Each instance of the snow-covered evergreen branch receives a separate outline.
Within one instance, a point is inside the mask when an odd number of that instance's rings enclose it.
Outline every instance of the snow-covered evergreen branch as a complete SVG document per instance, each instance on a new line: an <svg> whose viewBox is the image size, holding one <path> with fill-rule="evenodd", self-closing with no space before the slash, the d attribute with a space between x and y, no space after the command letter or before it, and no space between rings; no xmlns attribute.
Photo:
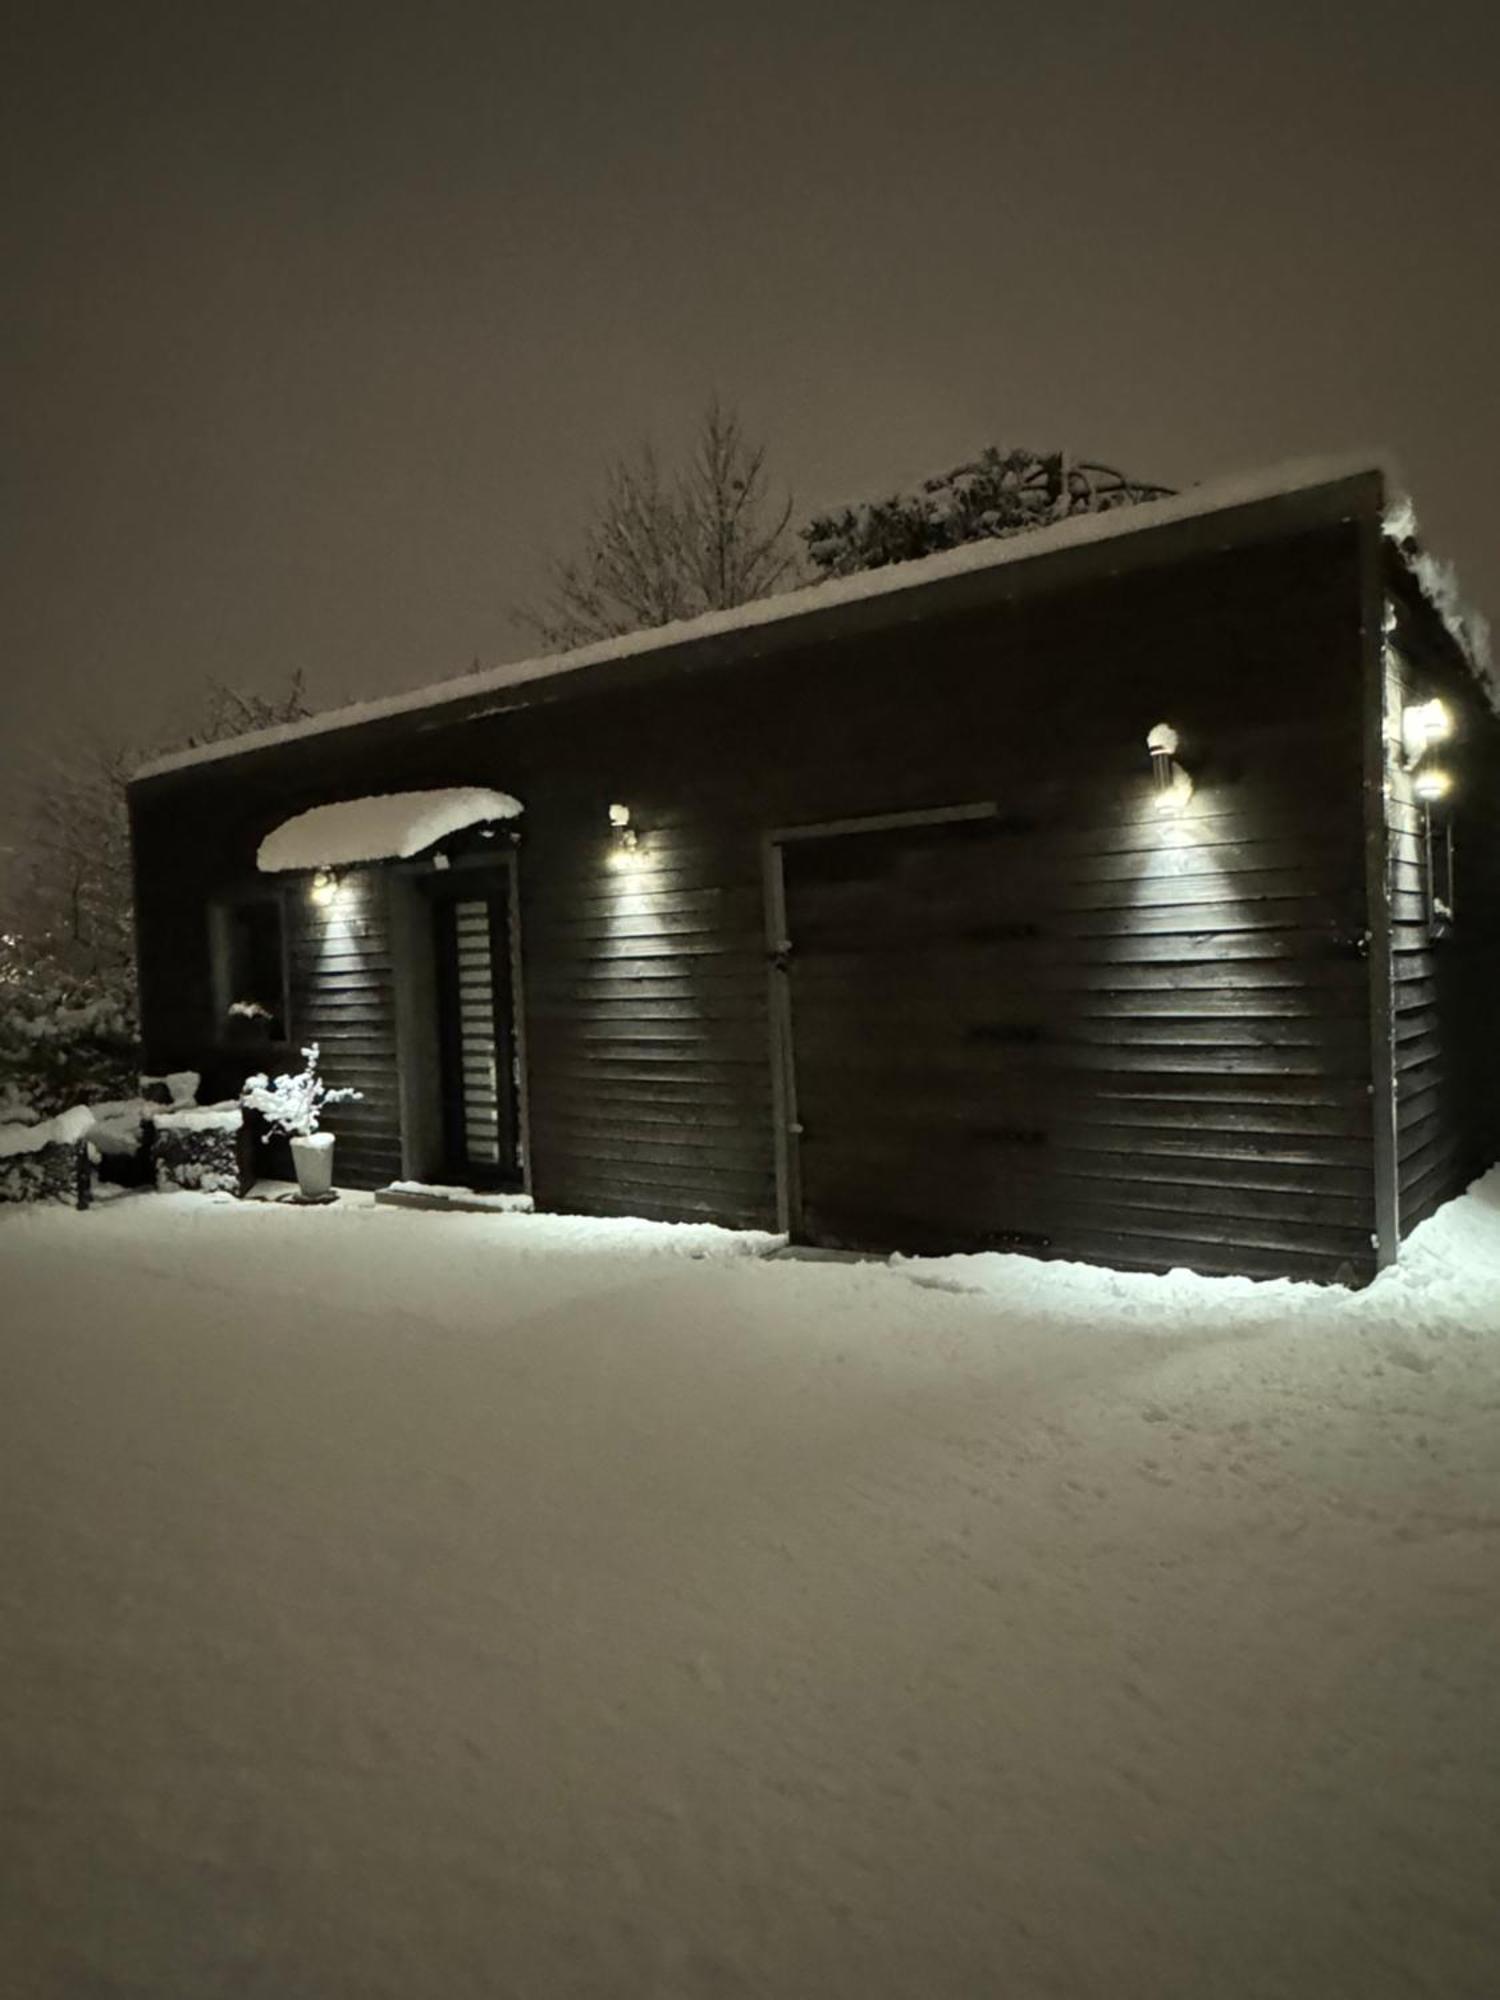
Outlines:
<svg viewBox="0 0 1500 2000"><path fill-rule="evenodd" d="M301 1072L280 1074L273 1081L263 1072L247 1078L241 1092L241 1103L258 1112L272 1128L293 1137L311 1136L318 1130L323 1109L328 1105L363 1097L356 1088L326 1086L318 1072L320 1049L316 1042L303 1048L304 1066Z"/></svg>

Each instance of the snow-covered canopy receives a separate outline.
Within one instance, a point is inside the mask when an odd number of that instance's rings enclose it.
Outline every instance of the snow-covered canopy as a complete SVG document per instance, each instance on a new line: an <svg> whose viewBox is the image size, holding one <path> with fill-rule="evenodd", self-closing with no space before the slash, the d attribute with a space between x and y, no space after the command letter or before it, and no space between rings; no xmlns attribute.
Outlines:
<svg viewBox="0 0 1500 2000"><path fill-rule="evenodd" d="M476 786L377 795L322 805L296 815L273 830L260 844L257 860L261 872L315 869L379 860L407 858L468 827L515 817L523 810L519 801L505 793Z"/></svg>

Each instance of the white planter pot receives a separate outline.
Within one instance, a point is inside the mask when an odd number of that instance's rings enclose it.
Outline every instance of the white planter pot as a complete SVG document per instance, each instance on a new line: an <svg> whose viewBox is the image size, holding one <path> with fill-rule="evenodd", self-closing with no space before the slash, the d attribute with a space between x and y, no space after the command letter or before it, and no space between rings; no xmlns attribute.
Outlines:
<svg viewBox="0 0 1500 2000"><path fill-rule="evenodd" d="M305 1198L323 1197L331 1193L335 1139L333 1133L320 1133L290 1138L290 1146L300 1193Z"/></svg>

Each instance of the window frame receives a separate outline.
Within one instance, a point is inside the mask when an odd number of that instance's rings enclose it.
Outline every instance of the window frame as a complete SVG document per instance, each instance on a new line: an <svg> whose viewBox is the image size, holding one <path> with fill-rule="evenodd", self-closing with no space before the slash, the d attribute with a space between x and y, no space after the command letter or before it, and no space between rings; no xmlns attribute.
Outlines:
<svg viewBox="0 0 1500 2000"><path fill-rule="evenodd" d="M219 892L210 901L208 908L210 1039L215 1048L288 1047L291 1040L290 944L286 892L282 884L258 882ZM276 997L279 1004L263 1038L248 1032L235 1033L229 1009L232 1002L242 996L232 990L235 984L232 956L232 921L236 913L255 906L267 906L276 912L279 954L279 986Z"/></svg>
<svg viewBox="0 0 1500 2000"><path fill-rule="evenodd" d="M1441 814L1436 814L1431 804L1424 801L1422 839L1427 933L1432 942L1441 942L1452 937L1457 926L1454 849L1455 845L1454 812L1450 802L1443 801Z"/></svg>

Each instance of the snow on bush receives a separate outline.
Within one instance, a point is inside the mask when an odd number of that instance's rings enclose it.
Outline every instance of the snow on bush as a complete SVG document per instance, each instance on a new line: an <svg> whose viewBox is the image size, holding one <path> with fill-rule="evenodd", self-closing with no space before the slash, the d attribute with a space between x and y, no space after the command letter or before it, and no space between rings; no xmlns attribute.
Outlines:
<svg viewBox="0 0 1500 2000"><path fill-rule="evenodd" d="M51 1118L0 1126L0 1202L60 1201L75 1208L88 1206L90 1177L83 1141L93 1120L90 1111L76 1107Z"/></svg>
<svg viewBox="0 0 1500 2000"><path fill-rule="evenodd" d="M327 1086L318 1074L320 1045L313 1043L303 1048L304 1069L297 1073L283 1073L272 1082L264 1072L247 1078L241 1093L241 1102L261 1115L271 1128L292 1137L308 1137L318 1131L323 1107L339 1102L362 1098L362 1093L355 1088Z"/></svg>
<svg viewBox="0 0 1500 2000"><path fill-rule="evenodd" d="M92 1112L76 1107L49 1119L0 1127L0 1159L36 1153L51 1145L75 1145L89 1133L92 1123Z"/></svg>
<svg viewBox="0 0 1500 2000"><path fill-rule="evenodd" d="M245 1115L238 1103L213 1106L153 1111L155 1179L160 1193L176 1189L244 1194L253 1177L241 1142Z"/></svg>
<svg viewBox="0 0 1500 2000"><path fill-rule="evenodd" d="M0 1101L45 1117L89 1098L118 1100L132 1093L137 1063L133 1001L128 985L104 972L68 970L45 950L13 934L0 935Z"/></svg>
<svg viewBox="0 0 1500 2000"><path fill-rule="evenodd" d="M812 519L801 532L812 561L822 576L839 576L917 558L971 542L999 538L1054 524L1077 514L1097 513L1170 495L1168 488L1131 480L1110 468L1023 449L1004 451L989 445L974 460L923 481L918 490L835 510Z"/></svg>
<svg viewBox="0 0 1500 2000"><path fill-rule="evenodd" d="M90 1122L85 1135L94 1157L127 1158L136 1155L142 1146L144 1122L149 1108L144 1099L134 1098L92 1104L86 1108Z"/></svg>
<svg viewBox="0 0 1500 2000"><path fill-rule="evenodd" d="M193 1106L202 1080L200 1071L182 1070L159 1075L142 1075L140 1079L141 1095L148 1102L177 1109Z"/></svg>

